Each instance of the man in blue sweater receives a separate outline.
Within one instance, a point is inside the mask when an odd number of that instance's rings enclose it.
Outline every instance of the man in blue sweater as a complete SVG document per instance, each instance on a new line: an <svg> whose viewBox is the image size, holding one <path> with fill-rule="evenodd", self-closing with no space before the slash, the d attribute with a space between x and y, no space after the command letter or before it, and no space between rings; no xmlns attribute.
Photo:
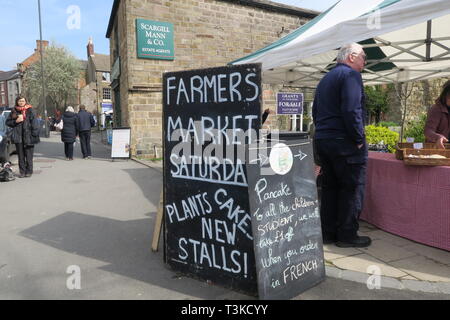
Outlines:
<svg viewBox="0 0 450 320"><path fill-rule="evenodd" d="M86 111L86 107L83 105L79 105L79 112L77 116L78 125L81 148L83 156L83 159L91 159L92 154L91 151L90 141L91 135L91 128L95 126L95 121L92 114Z"/></svg>
<svg viewBox="0 0 450 320"><path fill-rule="evenodd" d="M364 89L361 74L366 62L366 56L360 44L352 43L341 48L338 54L336 67L326 74L320 82L316 90L313 108L313 116L315 128L314 143L321 167L322 173L321 217L324 244L335 243L340 247L368 247L371 243L371 238L357 235L359 226L358 219L362 210L367 162L367 145L365 140L364 121Z"/></svg>

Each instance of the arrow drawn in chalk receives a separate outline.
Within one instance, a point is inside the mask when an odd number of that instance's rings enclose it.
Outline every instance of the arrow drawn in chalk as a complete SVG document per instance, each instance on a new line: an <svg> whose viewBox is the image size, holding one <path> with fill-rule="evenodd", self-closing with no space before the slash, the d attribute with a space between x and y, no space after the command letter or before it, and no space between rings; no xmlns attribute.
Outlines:
<svg viewBox="0 0 450 320"><path fill-rule="evenodd" d="M269 159L270 158L262 154L258 154L258 158L250 161L250 163L255 163L259 161L260 161L260 167L263 167L267 162L268 164Z"/></svg>
<svg viewBox="0 0 450 320"><path fill-rule="evenodd" d="M307 157L307 154L303 153L300 149L299 152L299 153L293 157L301 158L299 160L301 161Z"/></svg>
<svg viewBox="0 0 450 320"><path fill-rule="evenodd" d="M260 208L258 208L254 214L254 217L255 215L257 221L261 221L263 219L263 215L258 213Z"/></svg>

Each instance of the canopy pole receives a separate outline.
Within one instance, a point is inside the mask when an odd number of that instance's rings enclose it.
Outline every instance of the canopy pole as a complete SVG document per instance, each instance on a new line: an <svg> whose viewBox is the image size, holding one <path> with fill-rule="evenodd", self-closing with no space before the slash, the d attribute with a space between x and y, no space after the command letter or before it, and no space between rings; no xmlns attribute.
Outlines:
<svg viewBox="0 0 450 320"><path fill-rule="evenodd" d="M426 47L426 61L428 62L432 60L431 57L431 45L432 41L431 36L432 22L433 21L429 20L427 22L427 30Z"/></svg>

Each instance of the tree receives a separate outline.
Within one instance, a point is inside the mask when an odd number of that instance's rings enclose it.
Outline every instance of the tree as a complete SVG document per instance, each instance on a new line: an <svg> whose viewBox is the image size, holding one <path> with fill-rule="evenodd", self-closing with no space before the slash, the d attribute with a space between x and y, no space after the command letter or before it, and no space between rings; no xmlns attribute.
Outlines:
<svg viewBox="0 0 450 320"><path fill-rule="evenodd" d="M47 101L50 100L55 107L60 110L64 110L68 102L77 95L77 85L80 75L79 61L65 48L53 44L45 49L43 61L44 65L44 72L45 92L47 97ZM24 78L25 86L27 94L31 103L37 105L42 103L42 77L40 60L33 64L26 70Z"/></svg>
<svg viewBox="0 0 450 320"><path fill-rule="evenodd" d="M407 117L408 111L407 104L408 100L413 92L414 86L415 85L411 82L397 82L394 86L397 97L400 102L401 106L401 115L402 113L401 123L400 142L404 141L403 140L404 134L405 121Z"/></svg>
<svg viewBox="0 0 450 320"><path fill-rule="evenodd" d="M369 113L370 118L375 117L375 123L378 124L381 120L381 114L387 112L389 108L388 102L388 98L390 87L384 87L379 85L377 86L369 86L365 87L366 101L366 107Z"/></svg>

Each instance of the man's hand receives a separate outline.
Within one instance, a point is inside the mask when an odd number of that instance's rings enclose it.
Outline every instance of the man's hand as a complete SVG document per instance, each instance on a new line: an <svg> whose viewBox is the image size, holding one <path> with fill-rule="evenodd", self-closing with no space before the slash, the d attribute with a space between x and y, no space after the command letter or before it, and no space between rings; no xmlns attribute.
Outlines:
<svg viewBox="0 0 450 320"><path fill-rule="evenodd" d="M445 149L444 143L448 142L448 139L442 136L441 137L437 139L435 144L438 149Z"/></svg>
<svg viewBox="0 0 450 320"><path fill-rule="evenodd" d="M361 149L364 144L358 144L357 147L359 149Z"/></svg>
<svg viewBox="0 0 450 320"><path fill-rule="evenodd" d="M270 110L270 108L267 108L267 110L266 108L264 112L270 114L274 113L272 112L274 111Z"/></svg>

